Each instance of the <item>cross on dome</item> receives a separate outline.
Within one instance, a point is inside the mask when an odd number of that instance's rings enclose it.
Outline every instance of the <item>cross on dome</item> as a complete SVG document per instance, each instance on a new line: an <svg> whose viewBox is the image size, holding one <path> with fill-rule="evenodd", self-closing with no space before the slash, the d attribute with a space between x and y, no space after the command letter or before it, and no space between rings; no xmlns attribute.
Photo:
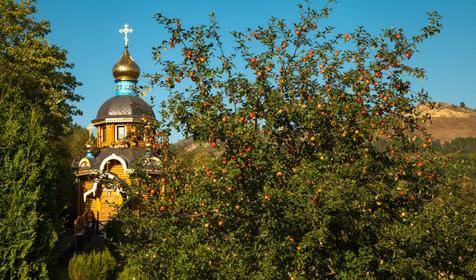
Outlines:
<svg viewBox="0 0 476 280"><path fill-rule="evenodd" d="M89 138L92 138L93 130L94 130L94 126L92 123L87 126L87 130L89 131Z"/></svg>
<svg viewBox="0 0 476 280"><path fill-rule="evenodd" d="M123 27L124 28L119 29L119 32L124 34L124 39L125 45L127 48L128 44L128 33L132 33L134 30L131 28L129 26L126 22Z"/></svg>

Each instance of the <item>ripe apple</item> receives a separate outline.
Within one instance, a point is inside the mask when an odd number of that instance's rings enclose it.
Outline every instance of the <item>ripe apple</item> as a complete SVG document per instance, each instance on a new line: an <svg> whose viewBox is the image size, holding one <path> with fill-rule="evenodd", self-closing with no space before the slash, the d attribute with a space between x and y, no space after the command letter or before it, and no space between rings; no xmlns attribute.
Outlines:
<svg viewBox="0 0 476 280"><path fill-rule="evenodd" d="M210 143L210 147L212 148L216 148L217 147L217 143L215 141L211 141Z"/></svg>
<svg viewBox="0 0 476 280"><path fill-rule="evenodd" d="M250 145L245 147L245 152L249 153L250 152L251 152L253 147L251 146L253 145Z"/></svg>
<svg viewBox="0 0 476 280"><path fill-rule="evenodd" d="M264 194L263 198L268 201L271 200L271 196L267 193L264 193Z"/></svg>

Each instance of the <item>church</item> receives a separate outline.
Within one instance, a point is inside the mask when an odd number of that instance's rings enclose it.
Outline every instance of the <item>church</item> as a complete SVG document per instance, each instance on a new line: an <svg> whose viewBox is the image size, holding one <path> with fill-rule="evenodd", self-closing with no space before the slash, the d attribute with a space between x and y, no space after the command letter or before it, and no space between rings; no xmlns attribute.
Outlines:
<svg viewBox="0 0 476 280"><path fill-rule="evenodd" d="M74 164L74 174L77 179L77 199L76 203L77 217L74 222L76 235L83 235L87 229L93 229L97 232L101 228L117 213L118 207L122 205L125 197L124 190L131 185L131 175L134 171L133 164L139 160L148 163L144 166L147 173L152 174L156 173L160 163L159 159L155 157L151 148L152 144L147 137L136 137L135 141L126 141L127 137L138 131L138 127L150 121L155 121L155 116L151 107L138 95L137 84L140 73L140 69L129 53L128 46L128 33L134 31L126 24L119 31L124 34L124 50L122 55L113 67L112 72L115 82L114 95L103 103L99 108L96 118L91 122L96 131L96 139L94 143L91 138L85 146L85 156Z"/></svg>

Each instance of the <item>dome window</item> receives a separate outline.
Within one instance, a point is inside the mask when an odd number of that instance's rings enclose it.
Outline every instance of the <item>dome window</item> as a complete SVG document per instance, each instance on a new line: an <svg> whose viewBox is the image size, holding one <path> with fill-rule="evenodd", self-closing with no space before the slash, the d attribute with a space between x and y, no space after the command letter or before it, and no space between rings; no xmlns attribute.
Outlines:
<svg viewBox="0 0 476 280"><path fill-rule="evenodd" d="M116 141L124 139L126 136L126 127L123 125L117 125L116 128L116 137L115 139Z"/></svg>
<svg viewBox="0 0 476 280"><path fill-rule="evenodd" d="M103 127L101 130L101 141L104 142L106 141L106 127Z"/></svg>

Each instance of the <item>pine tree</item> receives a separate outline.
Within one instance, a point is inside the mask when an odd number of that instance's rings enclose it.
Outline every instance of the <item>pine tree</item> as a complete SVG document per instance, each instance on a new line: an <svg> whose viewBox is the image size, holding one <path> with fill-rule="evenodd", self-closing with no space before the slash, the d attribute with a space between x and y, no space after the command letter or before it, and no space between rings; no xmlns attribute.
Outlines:
<svg viewBox="0 0 476 280"><path fill-rule="evenodd" d="M49 212L55 202L54 191L54 179L57 174L52 164L54 159L47 140L49 131L40 124L44 121L36 108L27 108L23 102L15 102L9 99L9 103L3 101L0 106L1 111L0 138L2 145L0 152L0 157L2 161L0 165L0 227L1 259L0 276L4 279L46 278L48 270L46 265L57 236L56 229ZM22 108L23 113L17 109ZM2 97L6 97L4 91ZM14 96L13 100L19 98ZM18 91L11 94L18 94Z"/></svg>
<svg viewBox="0 0 476 280"><path fill-rule="evenodd" d="M74 92L74 88L79 84L67 70L73 66L66 62L66 52L58 47L49 45L45 37L50 30L47 21L35 19L34 1L0 0L0 7L0 103L0 268L0 279L48 278L54 258L52 253L62 223L59 214L63 206L59 200L63 167L55 148L71 123L71 115L80 112L68 102L81 100Z"/></svg>

